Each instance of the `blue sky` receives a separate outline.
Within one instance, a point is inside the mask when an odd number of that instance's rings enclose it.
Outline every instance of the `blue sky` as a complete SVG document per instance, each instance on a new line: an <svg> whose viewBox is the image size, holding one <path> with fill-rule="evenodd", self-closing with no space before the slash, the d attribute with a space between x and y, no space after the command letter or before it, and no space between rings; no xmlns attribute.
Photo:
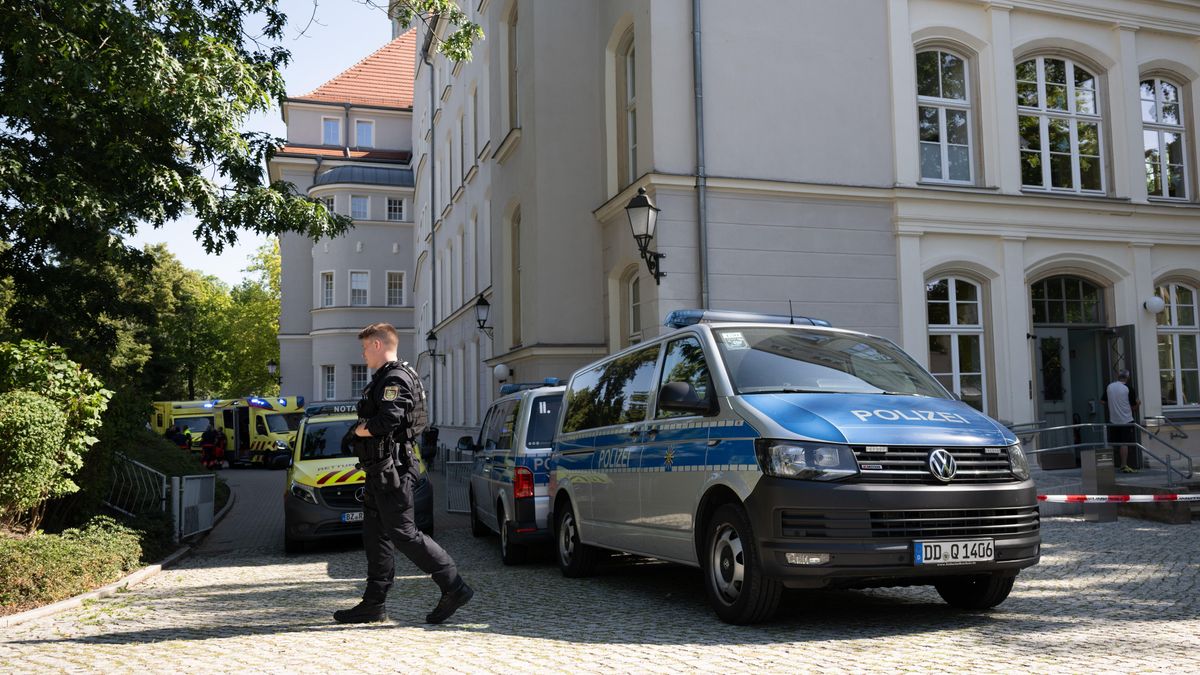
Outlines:
<svg viewBox="0 0 1200 675"><path fill-rule="evenodd" d="M288 15L288 26L283 44L292 54L292 61L284 71L289 96L307 93L352 65L388 41L391 36L391 28L383 11L374 5L387 6L384 0L327 0L280 0L279 6ZM185 266L214 275L233 286L244 278L249 256L267 239L250 232L242 233L237 244L217 256L206 254L193 235L196 220L186 217L156 230L146 226L130 242L136 245L164 242ZM247 130L264 131L282 137L286 130L277 107L266 113L249 118L246 125Z"/></svg>

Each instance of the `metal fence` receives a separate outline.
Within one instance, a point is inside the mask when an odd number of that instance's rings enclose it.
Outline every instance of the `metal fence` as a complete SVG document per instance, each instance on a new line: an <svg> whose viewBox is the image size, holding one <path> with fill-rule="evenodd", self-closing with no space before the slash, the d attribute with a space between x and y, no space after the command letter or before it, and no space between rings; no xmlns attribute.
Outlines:
<svg viewBox="0 0 1200 675"><path fill-rule="evenodd" d="M171 477L172 493L174 497L173 513L176 530L176 541L212 529L214 518L216 476L212 474Z"/></svg>
<svg viewBox="0 0 1200 675"><path fill-rule="evenodd" d="M443 468L445 477L446 513L466 513L470 512L469 488L470 474L473 461L444 461Z"/></svg>
<svg viewBox="0 0 1200 675"><path fill-rule="evenodd" d="M146 465L131 459L120 453L116 453L113 463L113 477L109 494L104 501L107 506L128 516L133 516L152 511L166 511L168 507L168 476Z"/></svg>
<svg viewBox="0 0 1200 675"><path fill-rule="evenodd" d="M175 541L212 529L214 523L216 475L211 474L171 477L118 452L114 457L110 491L104 503L115 511L131 517L151 512L171 512Z"/></svg>

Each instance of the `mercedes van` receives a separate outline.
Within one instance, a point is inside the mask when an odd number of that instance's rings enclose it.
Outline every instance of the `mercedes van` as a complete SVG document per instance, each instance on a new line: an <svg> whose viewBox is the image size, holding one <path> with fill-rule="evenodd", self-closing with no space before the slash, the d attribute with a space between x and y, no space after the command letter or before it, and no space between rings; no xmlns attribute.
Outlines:
<svg viewBox="0 0 1200 675"><path fill-rule="evenodd" d="M1005 601L1020 570L1037 563L1040 553L1039 511L1028 464L1016 437L1004 426L957 399L900 348L887 339L831 327L819 320L694 310L670 314L672 332L624 350L574 373L566 388L551 463L551 513L560 570L569 577L589 575L604 551L618 551L700 567L710 601L720 619L739 624L764 621L774 614L784 588L861 587L932 585L951 606L986 609Z"/></svg>

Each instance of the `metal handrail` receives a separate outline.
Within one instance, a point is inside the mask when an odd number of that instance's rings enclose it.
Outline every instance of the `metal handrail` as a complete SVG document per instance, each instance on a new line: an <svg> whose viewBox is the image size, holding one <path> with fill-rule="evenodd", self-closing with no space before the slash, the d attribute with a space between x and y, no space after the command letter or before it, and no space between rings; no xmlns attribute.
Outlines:
<svg viewBox="0 0 1200 675"><path fill-rule="evenodd" d="M1144 454L1166 467L1168 486L1174 485L1174 474L1183 479L1191 479L1194 474L1192 459L1185 453L1171 445L1140 425L1133 424L1138 428L1145 432L1148 436L1160 442L1170 450L1181 457L1187 473L1174 466L1174 460L1169 454L1165 457L1160 457L1140 442L1126 443L1120 444L1139 448ZM1038 454L1055 451L1095 449L1109 447L1106 434L1104 440L1068 444L1045 448L1027 449L1026 454ZM1024 433L1030 436L1036 436L1047 433L1088 429L1106 429L1118 426L1131 426L1101 423L1085 423L1079 424L1035 429Z"/></svg>
<svg viewBox="0 0 1200 675"><path fill-rule="evenodd" d="M1179 423L1163 415L1146 417L1147 422L1154 420L1157 426L1167 426L1171 428L1170 437L1171 439L1179 438L1186 439L1190 437L1185 430L1181 427Z"/></svg>

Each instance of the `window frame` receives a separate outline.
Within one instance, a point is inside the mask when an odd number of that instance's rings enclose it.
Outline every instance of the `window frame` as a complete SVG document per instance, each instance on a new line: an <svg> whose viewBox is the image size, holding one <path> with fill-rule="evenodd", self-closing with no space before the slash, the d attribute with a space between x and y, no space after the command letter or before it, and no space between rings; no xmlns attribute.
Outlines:
<svg viewBox="0 0 1200 675"><path fill-rule="evenodd" d="M627 337L629 344L637 344L643 340L643 332L641 323L641 311L643 302L641 298L640 279L640 273L636 270L626 282L626 291L628 299L628 314L627 318L629 329Z"/></svg>
<svg viewBox="0 0 1200 675"><path fill-rule="evenodd" d="M941 177L934 178L923 176L920 153L922 143L929 143L920 139L920 126L917 130L918 153L917 168L920 182L947 185L971 186L977 184L975 116L974 111L974 80L972 73L973 59L964 52L938 45L924 45L914 52L914 65L922 53L937 53L939 94L942 82L942 54L948 54L963 62L964 99L955 99L922 95L918 88L916 92L918 126L922 108L932 108L937 110ZM948 110L960 111L966 114L967 152L967 165L969 176L966 180L950 178L949 146L954 145L949 143L946 120Z"/></svg>
<svg viewBox="0 0 1200 675"><path fill-rule="evenodd" d="M507 94L507 107L508 125L510 129L520 128L519 80L520 71L519 66L519 48L518 33L519 23L518 2L514 1L511 10L505 22L506 26L507 43L506 56L507 61L505 70Z"/></svg>
<svg viewBox="0 0 1200 675"><path fill-rule="evenodd" d="M706 350L704 341L695 332L676 337L664 343L659 357L660 361L656 379L657 387L654 393L654 420L674 419L690 417L705 417L715 415L719 412L714 404L716 399L712 368L710 364L712 360ZM666 367L674 345L691 340L697 345L704 360L707 373L708 387L705 393L705 400L712 406L709 413L687 412L675 412L663 410L659 401L657 393L664 385L669 374Z"/></svg>
<svg viewBox="0 0 1200 675"><path fill-rule="evenodd" d="M355 194L351 194L350 199L350 215L353 220L370 220L371 195ZM366 201L366 206L362 216L356 215L356 211L355 207L356 201L361 199Z"/></svg>
<svg viewBox="0 0 1200 675"><path fill-rule="evenodd" d="M517 207L513 212L509 225L511 256L510 279L510 289L511 343L514 347L522 344L522 295L521 291L522 277L521 237L522 215L521 207Z"/></svg>
<svg viewBox="0 0 1200 675"><path fill-rule="evenodd" d="M1176 403L1167 404L1164 396L1162 406L1164 411L1194 412L1200 408L1200 395L1196 400L1189 403L1178 403L1179 399L1186 396L1187 392L1183 391L1183 372L1197 372L1197 379L1200 379L1200 369L1184 368L1181 359L1181 337L1191 337L1195 344L1200 360L1200 285L1190 281L1175 279L1161 280L1155 284L1155 294L1164 299L1166 304L1164 311L1167 317L1167 323L1156 323L1156 347L1160 394L1162 390L1164 372L1169 370L1176 389ZM1177 288L1181 286L1192 293L1192 302L1189 307L1192 311L1192 323L1188 325L1180 324L1178 318ZM1163 368L1161 352L1157 345L1163 336L1171 336L1171 369ZM1165 287L1169 293L1164 298L1161 291Z"/></svg>
<svg viewBox="0 0 1200 675"><path fill-rule="evenodd" d="M364 364L350 364L351 384L351 393L352 397L356 392L362 392L370 382L370 375L369 368ZM360 372L363 374L361 380L355 375ZM360 381L362 386L357 386Z"/></svg>
<svg viewBox="0 0 1200 675"><path fill-rule="evenodd" d="M370 307L370 270L354 269L348 271L348 307ZM366 284L364 289L356 289L354 285L355 275L365 275ZM363 290L365 293L365 298L363 303L356 303L354 300L354 294L356 290Z"/></svg>
<svg viewBox="0 0 1200 675"><path fill-rule="evenodd" d="M636 34L631 26L623 34L614 53L615 90L617 180L618 188L623 188L637 180L637 117L638 107L636 67Z"/></svg>
<svg viewBox="0 0 1200 675"><path fill-rule="evenodd" d="M1183 194L1179 196L1151 192L1147 184L1148 199L1175 202L1186 202L1192 199L1191 178L1188 144L1188 129L1185 100L1185 86L1178 80L1159 74L1148 74L1139 79L1139 116L1143 132L1143 164L1149 168L1149 163L1145 158L1145 134L1153 132L1158 138L1160 190L1168 190L1167 169L1171 166L1164 141L1164 133L1177 133L1180 137L1180 148L1182 156ZM1164 83L1175 87L1178 99L1172 103L1178 107L1179 123L1174 125L1160 121L1163 103L1162 88ZM1154 96L1155 121L1146 121L1142 108L1147 99L1141 96L1141 85L1148 81L1153 82Z"/></svg>
<svg viewBox="0 0 1200 675"><path fill-rule="evenodd" d="M340 147L343 145L342 140L343 136L342 121L341 117L321 116L321 126L322 132L321 137L323 146L333 146ZM330 143L327 134L328 129L326 127L327 122L333 122L337 128L336 134L337 138L335 142Z"/></svg>
<svg viewBox="0 0 1200 675"><path fill-rule="evenodd" d="M1014 80L1018 96L1016 109L1018 118L1018 151L1019 168L1024 166L1023 156L1031 153L1020 145L1020 117L1034 117L1038 119L1039 141L1037 152L1041 166L1042 185L1025 184L1022 170L1021 190L1049 194L1065 194L1089 196L1106 196L1109 191L1109 173L1107 164L1106 121L1103 113L1105 96L1103 77L1096 69L1070 56L1036 54L1014 60ZM1071 167L1072 188L1053 187L1051 156L1065 154L1051 150L1049 134L1051 119L1067 121L1068 127ZM1097 156L1100 184L1098 189L1086 189L1082 187L1081 155L1079 149L1079 127L1081 123L1095 124L1097 131ZM1047 59L1064 62L1067 110L1054 109L1047 107L1045 65ZM1095 83L1095 113L1078 113L1077 106L1075 71L1077 67L1090 74ZM1020 103L1019 92L1021 84L1031 82L1019 78L1015 70L1030 60L1035 62L1038 106L1025 106Z"/></svg>
<svg viewBox="0 0 1200 675"><path fill-rule="evenodd" d="M336 391L336 369L334 365L322 365L322 392L324 395L324 400L328 401L337 400Z"/></svg>
<svg viewBox="0 0 1200 675"><path fill-rule="evenodd" d="M403 307L407 306L405 303L407 299L407 286L406 271L400 270L387 270L385 273L386 277L385 300L386 306L391 307ZM392 303L392 285L393 275L399 275L400 281L400 303Z"/></svg>
<svg viewBox="0 0 1200 675"><path fill-rule="evenodd" d="M336 275L334 270L324 270L319 272L318 281L318 306L322 308L336 307ZM328 279L328 286L325 285Z"/></svg>
<svg viewBox="0 0 1200 675"><path fill-rule="evenodd" d="M980 411L987 415L991 403L989 395L989 368L987 352L987 333L985 319L984 284L970 277L959 274L949 273L935 276L926 280L926 298L925 303L927 342L938 336L949 336L951 372L933 371L932 356L928 358L927 366L930 373L936 380L967 405L972 405L962 398L962 381L964 377L979 376L981 393ZM978 338L979 373L967 372L962 369L960 338L973 337ZM943 324L929 322L929 306L934 302L948 305L950 322ZM978 323L960 323L958 319L958 308L960 304L975 304L977 312ZM930 300L928 287L942 281L947 282L947 301ZM961 301L957 299L959 281L969 284L975 288L976 301ZM946 386L941 378L950 377L950 386Z"/></svg>
<svg viewBox="0 0 1200 675"><path fill-rule="evenodd" d="M385 217L388 222L404 222L406 213L405 202L403 198L388 197L386 203L386 212ZM398 205L398 209L393 209L393 205ZM397 218L392 216L398 212Z"/></svg>
<svg viewBox="0 0 1200 675"><path fill-rule="evenodd" d="M375 122L371 120L356 119L354 123L355 127L355 147L360 148L375 148ZM368 142L365 144L361 142L361 131L364 126L368 129Z"/></svg>

